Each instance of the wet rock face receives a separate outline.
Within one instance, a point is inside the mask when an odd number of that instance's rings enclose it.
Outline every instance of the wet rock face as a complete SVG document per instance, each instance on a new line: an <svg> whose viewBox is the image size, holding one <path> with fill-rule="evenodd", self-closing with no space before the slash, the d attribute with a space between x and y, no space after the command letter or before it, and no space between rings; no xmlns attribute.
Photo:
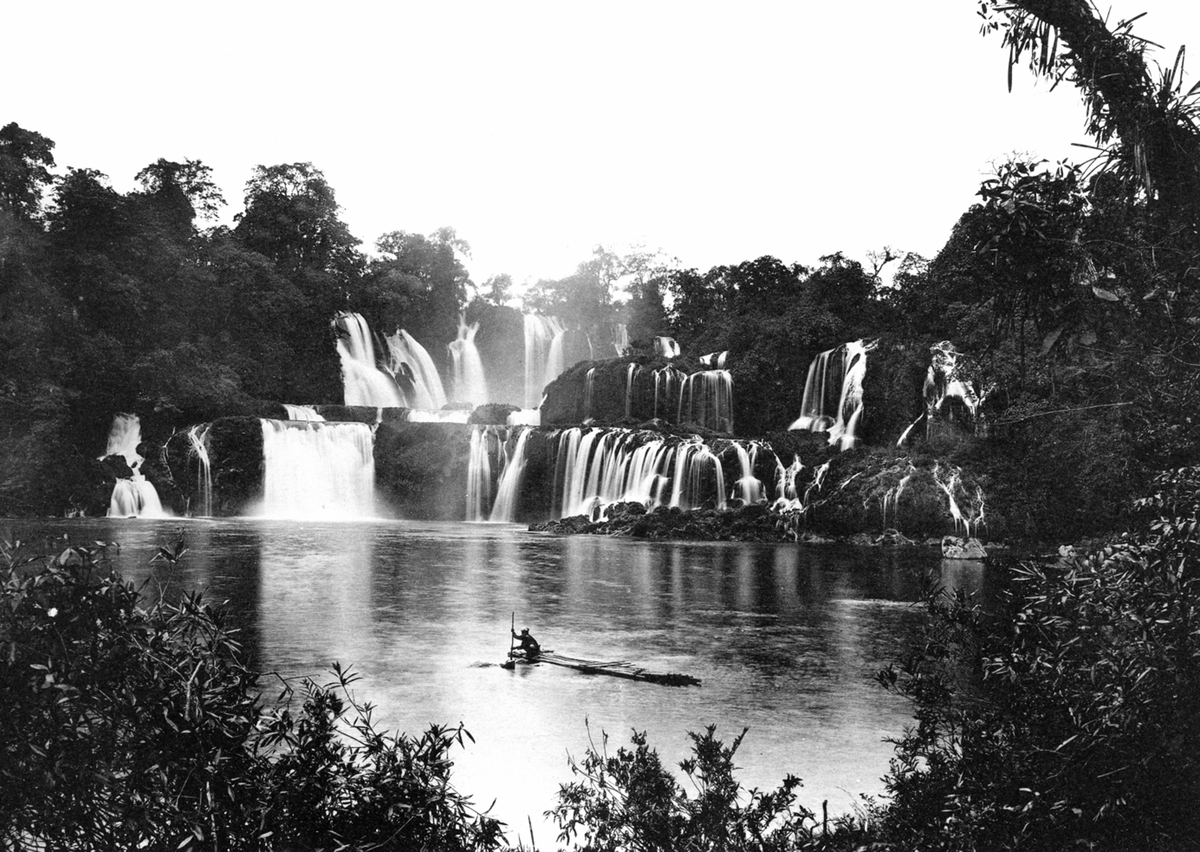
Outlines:
<svg viewBox="0 0 1200 852"><path fill-rule="evenodd" d="M256 417L228 417L215 420L209 424L206 442L210 456L213 500L212 516L223 517L247 514L254 503L262 497L263 479L263 438L261 421ZM181 504L175 511L182 513L200 492L199 466L186 435L179 433L167 443L165 457L174 492L174 499Z"/></svg>
<svg viewBox="0 0 1200 852"><path fill-rule="evenodd" d="M374 454L375 460L376 486L382 499L400 517L425 520L462 520L465 510L465 489L471 427L464 424L432 423L384 424L376 430Z"/></svg>

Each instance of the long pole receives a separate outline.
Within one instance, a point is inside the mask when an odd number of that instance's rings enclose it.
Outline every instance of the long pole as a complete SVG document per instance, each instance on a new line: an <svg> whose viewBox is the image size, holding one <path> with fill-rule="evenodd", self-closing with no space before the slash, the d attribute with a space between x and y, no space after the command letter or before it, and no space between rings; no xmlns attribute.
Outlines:
<svg viewBox="0 0 1200 852"><path fill-rule="evenodd" d="M512 655L515 639L515 611L512 612L512 621L510 631L510 646L509 659L512 659Z"/></svg>

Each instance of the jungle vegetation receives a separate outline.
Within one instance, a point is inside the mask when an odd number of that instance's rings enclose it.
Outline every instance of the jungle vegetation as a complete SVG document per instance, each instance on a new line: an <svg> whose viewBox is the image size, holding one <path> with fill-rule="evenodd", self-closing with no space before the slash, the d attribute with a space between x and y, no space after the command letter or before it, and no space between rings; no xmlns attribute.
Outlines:
<svg viewBox="0 0 1200 852"><path fill-rule="evenodd" d="M813 352L859 336L893 337L915 354L946 338L970 355L970 377L988 392L991 434L948 449L972 459L1032 504L1031 515L1081 534L1126 530L1089 553L1016 564L997 611L929 589L926 640L879 678L914 701L916 724L898 743L887 799L833 824L794 806L795 781L748 796L732 776L736 746L699 733L683 773L699 781L688 794L640 735L611 755L603 743L578 762L552 810L566 843L581 849L1176 849L1196 846L1197 569L1197 384L1200 380L1200 131L1195 88L1183 84L1183 56L1156 70L1131 21L1108 22L1085 0L981 0L982 29L1000 36L1011 65L1076 86L1087 104L1095 156L1080 164L1012 160L999 166L933 259L887 251L865 265L832 252L812 268L767 257L705 271L667 268L600 249L568 281L536 283L527 306L585 323L620 317L637 347L666 332L692 352L735 352L772 419ZM91 168L55 173L54 141L11 123L0 129L0 513L62 513L115 410L146 411L150 428L168 428L265 399L336 400L339 389L328 320L337 310L358 309L379 328L401 325L430 342L444 341L462 310L502 309L513 283L501 277L476 287L463 270L464 241L452 231L384 234L370 256L340 220L333 189L309 162L259 167L246 184L243 211L232 228L207 225L224 201L202 162L155 162L138 174L139 190L118 194ZM449 786L447 752L465 731L435 728L423 737L384 737L344 693L351 676L301 687L299 702L263 708L220 612L195 597L149 606L103 567L102 551L73 548L36 562L7 551L0 621L0 777L5 849L43 837L52 848L497 848L500 829ZM358 734L350 744L332 734L340 722ZM883 266L900 263L886 286Z"/></svg>

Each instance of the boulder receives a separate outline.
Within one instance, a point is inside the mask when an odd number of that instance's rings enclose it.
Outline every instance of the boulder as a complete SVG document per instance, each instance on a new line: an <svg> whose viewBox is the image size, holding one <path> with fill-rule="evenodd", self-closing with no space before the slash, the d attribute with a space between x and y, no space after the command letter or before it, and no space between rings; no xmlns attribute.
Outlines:
<svg viewBox="0 0 1200 852"><path fill-rule="evenodd" d="M983 560L988 556L982 543L976 538L963 539L953 536L944 536L941 543L943 557L949 559L972 560Z"/></svg>

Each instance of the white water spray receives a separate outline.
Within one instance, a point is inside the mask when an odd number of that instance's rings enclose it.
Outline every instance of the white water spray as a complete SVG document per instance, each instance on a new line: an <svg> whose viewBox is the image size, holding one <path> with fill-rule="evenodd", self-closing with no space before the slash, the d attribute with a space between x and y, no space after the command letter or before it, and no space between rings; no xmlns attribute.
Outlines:
<svg viewBox="0 0 1200 852"><path fill-rule="evenodd" d="M374 345L370 330L364 318L357 313L343 313L334 318L334 326L339 329L337 349L341 361L344 386L344 403L349 406L403 407L404 401L395 380L377 367Z"/></svg>
<svg viewBox="0 0 1200 852"><path fill-rule="evenodd" d="M116 414L111 425L104 455L100 459L113 455L123 456L133 473L130 479L119 479L115 482L107 513L108 517L128 517L159 518L167 516L154 486L146 479L139 469L143 459L136 450L141 441L139 417L131 414Z"/></svg>
<svg viewBox="0 0 1200 852"><path fill-rule="evenodd" d="M844 451L857 445L856 431L863 412L862 388L867 366L867 354L875 345L859 340L820 353L810 365L803 396L801 416L789 426L789 430L828 431L829 443ZM839 390L836 404L832 404L832 391Z"/></svg>
<svg viewBox="0 0 1200 852"><path fill-rule="evenodd" d="M371 427L364 423L282 421L262 419L264 468L262 516L309 519L355 519L375 516L373 433Z"/></svg>
<svg viewBox="0 0 1200 852"><path fill-rule="evenodd" d="M488 402L488 393L481 356L474 342L479 326L478 322L468 325L465 321L465 316L460 315L456 339L448 345L453 371L453 401L478 406Z"/></svg>
<svg viewBox="0 0 1200 852"><path fill-rule="evenodd" d="M385 339L388 349L388 368L398 384L404 388L402 395L405 403L408 408L436 411L446 405L447 399L441 378L431 357L422 345L404 329L399 329Z"/></svg>

